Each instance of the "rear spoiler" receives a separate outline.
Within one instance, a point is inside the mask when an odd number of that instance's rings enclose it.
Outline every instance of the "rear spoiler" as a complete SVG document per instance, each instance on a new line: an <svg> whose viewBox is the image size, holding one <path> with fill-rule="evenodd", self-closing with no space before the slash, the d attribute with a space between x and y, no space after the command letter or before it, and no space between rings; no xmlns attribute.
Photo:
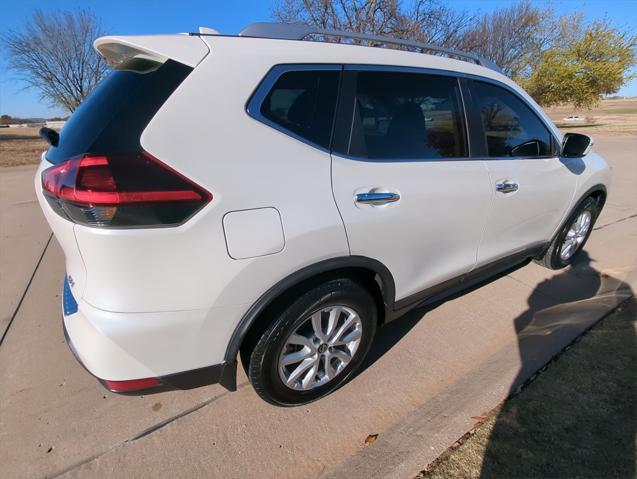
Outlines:
<svg viewBox="0 0 637 479"><path fill-rule="evenodd" d="M153 70L170 59L193 68L205 58L210 51L207 45L200 37L174 34L175 35L127 36L107 36L98 38L94 43L94 47L113 69L120 70L129 70L144 72Z"/></svg>

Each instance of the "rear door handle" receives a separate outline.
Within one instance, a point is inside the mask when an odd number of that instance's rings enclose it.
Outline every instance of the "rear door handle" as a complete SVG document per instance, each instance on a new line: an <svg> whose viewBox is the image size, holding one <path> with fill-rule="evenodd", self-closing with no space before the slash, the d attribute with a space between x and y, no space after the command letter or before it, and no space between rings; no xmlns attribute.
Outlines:
<svg viewBox="0 0 637 479"><path fill-rule="evenodd" d="M363 204L367 204L377 206L395 202L400 200L400 196L398 193L386 192L370 192L366 193L358 193L355 198L357 203Z"/></svg>
<svg viewBox="0 0 637 479"><path fill-rule="evenodd" d="M496 184L496 191L500 192L504 194L511 193L516 191L520 188L517 182L507 180L503 180L497 183Z"/></svg>

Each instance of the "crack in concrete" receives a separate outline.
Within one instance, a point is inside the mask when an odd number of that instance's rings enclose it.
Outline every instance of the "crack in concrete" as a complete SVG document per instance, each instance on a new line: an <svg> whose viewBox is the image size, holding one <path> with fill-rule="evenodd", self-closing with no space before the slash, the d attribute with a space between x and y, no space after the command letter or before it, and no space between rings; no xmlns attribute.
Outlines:
<svg viewBox="0 0 637 479"><path fill-rule="evenodd" d="M633 214L628 216L627 216L614 221L610 223L606 223L606 224L595 227L593 230L594 231L600 230L609 226L611 226L633 218L637 218L637 214Z"/></svg>
<svg viewBox="0 0 637 479"><path fill-rule="evenodd" d="M23 303L28 291L39 268L41 264L45 254L48 248L53 237L53 233L51 233L36 264L34 269L26 286L14 311L10 318L6 327L0 339L0 348L4 342L13 323Z"/></svg>
<svg viewBox="0 0 637 479"><path fill-rule="evenodd" d="M156 432L175 421L193 413L224 397L230 393L230 391L225 391L220 394L202 402L193 407L166 419L146 429L132 437L114 445L101 452L69 466L63 470L47 476L52 479L59 477L83 466L84 465L96 460L112 451L143 438ZM237 385L237 390L244 388L250 383L246 381Z"/></svg>

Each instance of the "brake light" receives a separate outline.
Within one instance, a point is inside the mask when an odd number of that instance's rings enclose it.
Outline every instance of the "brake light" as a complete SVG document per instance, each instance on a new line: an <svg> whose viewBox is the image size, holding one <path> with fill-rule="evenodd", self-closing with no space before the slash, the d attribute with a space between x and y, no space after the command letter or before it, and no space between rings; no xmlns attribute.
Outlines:
<svg viewBox="0 0 637 479"><path fill-rule="evenodd" d="M101 381L110 391L119 393L124 392L131 392L149 389L157 387L161 385L161 381L156 378L145 378L141 379L120 381L102 380Z"/></svg>
<svg viewBox="0 0 637 479"><path fill-rule="evenodd" d="M127 227L177 224L183 222L212 199L211 194L145 152L135 153L96 155L85 155L73 158L42 172L42 185L45 196L53 208L60 214L76 222L93 226L112 226Z"/></svg>

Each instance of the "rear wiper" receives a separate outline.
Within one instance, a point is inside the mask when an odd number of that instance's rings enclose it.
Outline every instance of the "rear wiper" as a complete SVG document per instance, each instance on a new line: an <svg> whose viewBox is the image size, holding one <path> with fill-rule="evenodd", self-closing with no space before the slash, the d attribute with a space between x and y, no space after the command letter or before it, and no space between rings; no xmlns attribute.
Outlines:
<svg viewBox="0 0 637 479"><path fill-rule="evenodd" d="M57 147L59 142L59 133L51 128L46 127L42 127L39 131L39 136L46 140L52 147Z"/></svg>

